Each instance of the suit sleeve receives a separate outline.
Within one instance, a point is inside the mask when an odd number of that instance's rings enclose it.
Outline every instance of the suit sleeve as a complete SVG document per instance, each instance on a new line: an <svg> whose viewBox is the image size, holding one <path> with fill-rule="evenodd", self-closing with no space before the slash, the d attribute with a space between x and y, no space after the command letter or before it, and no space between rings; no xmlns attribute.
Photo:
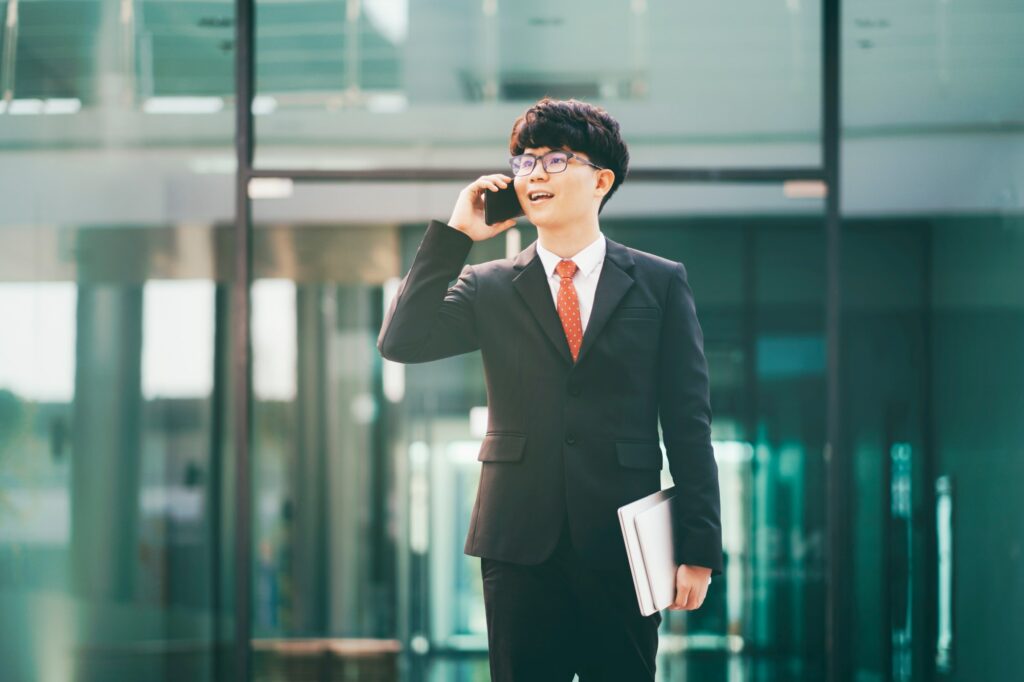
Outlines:
<svg viewBox="0 0 1024 682"><path fill-rule="evenodd" d="M712 568L712 576L722 574L723 558L718 470L711 441L711 418L708 369L703 347L703 337L684 264L677 263L667 292L659 360L661 369L658 390L659 413L669 466L677 494L673 526L676 563Z"/></svg>
<svg viewBox="0 0 1024 682"><path fill-rule="evenodd" d="M475 314L476 279L472 265L464 265L473 243L470 237L440 221L432 220L429 225L408 272L401 282L385 316L377 343L378 352L386 359L402 363L422 363L469 352L479 348ZM449 288L448 283L457 277L457 281Z"/></svg>

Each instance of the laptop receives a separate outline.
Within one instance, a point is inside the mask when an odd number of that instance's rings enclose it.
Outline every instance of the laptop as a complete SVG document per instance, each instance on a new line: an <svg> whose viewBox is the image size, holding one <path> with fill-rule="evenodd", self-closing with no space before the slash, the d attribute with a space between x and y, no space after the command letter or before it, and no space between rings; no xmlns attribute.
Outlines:
<svg viewBox="0 0 1024 682"><path fill-rule="evenodd" d="M675 600L675 583L678 566L675 562L672 529L672 514L675 497L674 485L618 508L618 513L640 610L645 617L670 606Z"/></svg>

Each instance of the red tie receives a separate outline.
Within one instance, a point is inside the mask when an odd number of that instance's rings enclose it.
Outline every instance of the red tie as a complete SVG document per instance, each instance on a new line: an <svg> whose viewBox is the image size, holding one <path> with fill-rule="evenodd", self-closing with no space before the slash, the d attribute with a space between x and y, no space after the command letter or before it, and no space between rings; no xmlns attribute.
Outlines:
<svg viewBox="0 0 1024 682"><path fill-rule="evenodd" d="M579 267L571 260L561 260L556 267L556 271L561 278L557 299L557 310L562 323L574 362L577 358L581 344L583 332L581 322L578 297L577 292L573 284L573 276Z"/></svg>

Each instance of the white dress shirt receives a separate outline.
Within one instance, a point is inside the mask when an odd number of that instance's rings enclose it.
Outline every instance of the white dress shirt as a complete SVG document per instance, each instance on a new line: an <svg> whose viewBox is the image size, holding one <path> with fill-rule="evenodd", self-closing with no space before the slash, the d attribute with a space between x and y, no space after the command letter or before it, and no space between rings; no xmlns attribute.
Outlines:
<svg viewBox="0 0 1024 682"><path fill-rule="evenodd" d="M606 240L602 232L594 241L570 258L578 266L572 282L579 298L580 320L584 334L592 310L598 281L605 257L606 249ZM561 279L555 268L562 258L543 247L538 239L536 249L544 267L556 309L558 292L561 284Z"/></svg>

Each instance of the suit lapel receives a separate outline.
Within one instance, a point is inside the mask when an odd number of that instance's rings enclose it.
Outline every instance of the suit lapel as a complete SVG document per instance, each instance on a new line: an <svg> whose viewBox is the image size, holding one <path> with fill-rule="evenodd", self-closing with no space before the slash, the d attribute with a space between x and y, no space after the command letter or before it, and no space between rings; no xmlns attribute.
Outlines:
<svg viewBox="0 0 1024 682"><path fill-rule="evenodd" d="M573 364L567 340L551 295L551 291L541 259L536 255L536 240L516 256L513 267L518 272L513 279L514 286L559 354L567 364ZM634 282L632 275L634 261L626 247L606 237L606 254L597 285L593 307L585 330L576 364L581 362L606 324L612 313Z"/></svg>
<svg viewBox="0 0 1024 682"><path fill-rule="evenodd" d="M547 281L542 262L536 254L536 240L518 255L513 265L514 269L519 271L513 279L513 284L544 332L564 361L568 364L572 364L572 358L561 322L552 300L550 287Z"/></svg>
<svg viewBox="0 0 1024 682"><path fill-rule="evenodd" d="M576 364L580 364L605 326L613 312L634 282L632 274L633 260L626 247L607 238L605 260L599 277L592 309L584 334Z"/></svg>

